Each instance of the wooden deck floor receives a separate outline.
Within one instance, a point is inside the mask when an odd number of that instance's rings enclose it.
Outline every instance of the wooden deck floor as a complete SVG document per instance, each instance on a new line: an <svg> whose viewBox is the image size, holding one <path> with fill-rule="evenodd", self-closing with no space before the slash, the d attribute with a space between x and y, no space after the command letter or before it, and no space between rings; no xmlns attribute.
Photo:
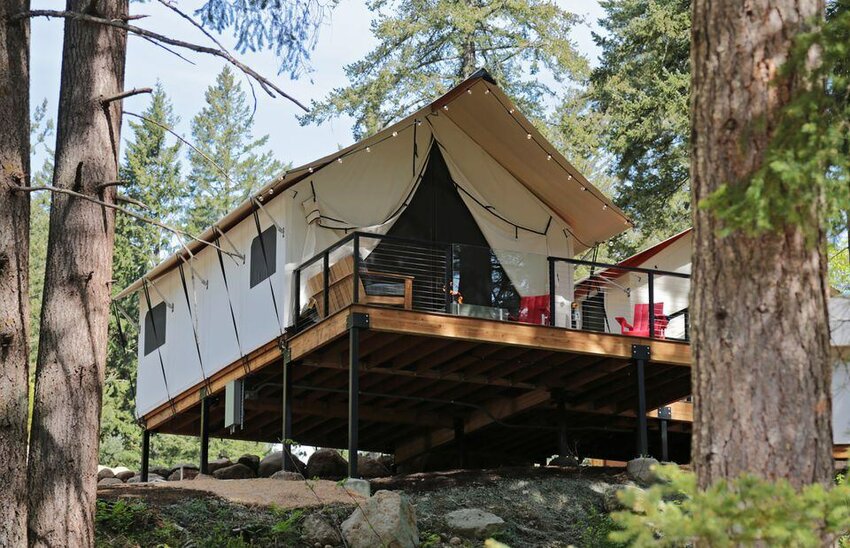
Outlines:
<svg viewBox="0 0 850 548"><path fill-rule="evenodd" d="M398 462L409 462L427 455L434 462L453 458L461 437L472 464L536 462L557 452L558 421L566 421L569 442L581 456L622 459L634 456L638 390L632 357L632 344L648 345L652 356L646 370L647 409L653 409L690 394L690 347L685 343L664 341L371 306L355 305L343 310L281 343L274 341L216 374L209 383L213 395L222 392L228 380L246 378L245 429L230 437L223 429L223 405L211 407L211 436L279 442L282 426L282 365L285 352L289 355L293 377L293 439L300 444L344 448L347 443L348 411L348 320L352 314L368 314L369 323L360 339L360 450L394 453ZM198 436L200 417L200 385L144 417L148 430ZM687 459L690 423L677 413L670 422L671 457ZM656 444L657 419L650 420L650 447Z"/></svg>

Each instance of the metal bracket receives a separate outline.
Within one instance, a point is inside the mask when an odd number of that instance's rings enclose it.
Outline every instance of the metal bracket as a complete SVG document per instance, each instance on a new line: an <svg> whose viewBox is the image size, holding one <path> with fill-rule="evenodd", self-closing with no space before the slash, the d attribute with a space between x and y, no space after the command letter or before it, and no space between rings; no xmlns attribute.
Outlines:
<svg viewBox="0 0 850 548"><path fill-rule="evenodd" d="M658 418L664 420L668 420L672 419L672 408L668 406L658 408Z"/></svg>
<svg viewBox="0 0 850 548"><path fill-rule="evenodd" d="M347 328L351 329L352 328L365 329L369 329L369 314L363 313L358 313L356 312L349 315L347 321Z"/></svg>
<svg viewBox="0 0 850 548"><path fill-rule="evenodd" d="M651 353L649 345L638 345L634 344L636 345L632 345L632 358L638 360L649 361Z"/></svg>

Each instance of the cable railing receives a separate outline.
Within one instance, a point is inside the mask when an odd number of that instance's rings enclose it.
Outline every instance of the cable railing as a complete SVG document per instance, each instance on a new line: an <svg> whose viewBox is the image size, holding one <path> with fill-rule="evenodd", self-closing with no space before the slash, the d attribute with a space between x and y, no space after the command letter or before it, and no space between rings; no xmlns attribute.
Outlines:
<svg viewBox="0 0 850 548"><path fill-rule="evenodd" d="M293 331L298 332L353 304L366 304L503 321L553 326L584 331L621 334L639 337L688 341L689 326L688 297L690 282L689 274L554 257L537 254L495 250L482 246L452 243L437 243L393 236L354 232L299 266L294 272L295 294Z"/></svg>

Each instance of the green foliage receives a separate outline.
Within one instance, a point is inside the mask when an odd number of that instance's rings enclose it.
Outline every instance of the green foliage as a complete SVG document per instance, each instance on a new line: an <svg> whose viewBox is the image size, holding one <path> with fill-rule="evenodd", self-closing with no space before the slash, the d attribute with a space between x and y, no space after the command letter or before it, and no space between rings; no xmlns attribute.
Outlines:
<svg viewBox="0 0 850 548"><path fill-rule="evenodd" d="M301 520L304 514L304 510L300 509L296 509L286 514L284 519L276 523L271 530L273 534L280 535L287 535L292 533L296 524Z"/></svg>
<svg viewBox="0 0 850 548"><path fill-rule="evenodd" d="M628 489L620 492L620 500L631 510L612 514L613 521L622 529L611 533L611 540L639 547L698 545L721 547L728 546L824 546L823 538L837 539L850 532L850 487L843 481L829 490L820 484L808 485L797 492L785 479L773 482L746 475L734 480L717 482L706 490L698 489L696 475L672 465L658 467L656 471L662 482L646 490Z"/></svg>
<svg viewBox="0 0 850 548"><path fill-rule="evenodd" d="M543 104L556 93L538 78L545 71L557 82L586 72L586 62L575 50L568 34L579 18L548 0L478 0L459 2L452 0L373 0L367 5L378 14L372 23L372 32L379 44L363 59L344 67L350 85L333 90L325 99L312 103L310 113L301 118L302 123L321 123L336 115L345 114L355 119L353 129L356 139L371 134L433 98L442 94L479 67L485 67L531 118L543 117Z"/></svg>
<svg viewBox="0 0 850 548"><path fill-rule="evenodd" d="M850 206L850 60L850 12L844 2L834 2L828 20L811 31L797 35L789 60L781 67L778 84L794 83L795 94L775 119L776 127L761 166L745 180L729 181L700 205L710 209L723 221L725 234L737 230L752 234L781 230L791 226L802 227L813 242L824 227L823 221L839 219ZM757 120L752 131L760 131L766 120Z"/></svg>
<svg viewBox="0 0 850 548"><path fill-rule="evenodd" d="M190 232L197 235L217 221L265 183L269 181L283 170L283 165L275 159L271 151L263 150L269 136L254 139L252 134L253 116L241 84L236 81L232 70L226 66L205 93L206 105L193 119L191 124L193 144L204 154L189 150L190 172L188 176L188 198L191 205L185 215L185 224Z"/></svg>
<svg viewBox="0 0 850 548"><path fill-rule="evenodd" d="M420 548L433 548L442 545L442 539L438 533L434 533L422 532L420 535Z"/></svg>
<svg viewBox="0 0 850 548"><path fill-rule="evenodd" d="M610 172L618 181L615 189L615 202L635 221L636 235L617 241L616 254L623 256L680 231L690 224L688 179L689 175L690 0L605 0L600 3L607 15L598 22L606 32L593 38L602 50L599 66L591 73L588 98L597 117L596 128L601 134L601 144L612 157Z"/></svg>
<svg viewBox="0 0 850 548"><path fill-rule="evenodd" d="M179 532L172 522L163 519L145 504L141 502L130 502L123 500L113 502L97 500L95 521L97 546L137 546L141 544L130 540L136 537L138 533L143 531L143 535L138 535L138 540L144 540L144 545L154 546L159 545L177 544Z"/></svg>
<svg viewBox="0 0 850 548"><path fill-rule="evenodd" d="M850 295L850 252L848 249L848 231L836 236L829 242L827 250L829 280L830 286L845 295Z"/></svg>

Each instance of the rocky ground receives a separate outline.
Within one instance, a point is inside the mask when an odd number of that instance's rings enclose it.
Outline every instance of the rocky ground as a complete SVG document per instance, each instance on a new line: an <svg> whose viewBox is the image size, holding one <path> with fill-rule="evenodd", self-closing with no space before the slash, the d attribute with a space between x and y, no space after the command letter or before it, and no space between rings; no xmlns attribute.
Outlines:
<svg viewBox="0 0 850 548"><path fill-rule="evenodd" d="M624 472L615 469L550 467L426 473L371 479L372 498L366 499L346 495L333 482L297 479L200 481L189 490L182 486L190 481L152 485L104 485L99 491L97 537L99 546L303 546L310 547L343 546L342 536L349 546L379 546L375 531L385 540L389 534L404 540L399 546L411 545L417 533L421 546L482 546L484 538L493 538L514 547L611 546L606 537L613 525L607 513L612 491L628 480ZM323 503L304 503L319 488ZM264 496L265 500L251 499L251 493ZM287 496L269 495L277 490Z"/></svg>

